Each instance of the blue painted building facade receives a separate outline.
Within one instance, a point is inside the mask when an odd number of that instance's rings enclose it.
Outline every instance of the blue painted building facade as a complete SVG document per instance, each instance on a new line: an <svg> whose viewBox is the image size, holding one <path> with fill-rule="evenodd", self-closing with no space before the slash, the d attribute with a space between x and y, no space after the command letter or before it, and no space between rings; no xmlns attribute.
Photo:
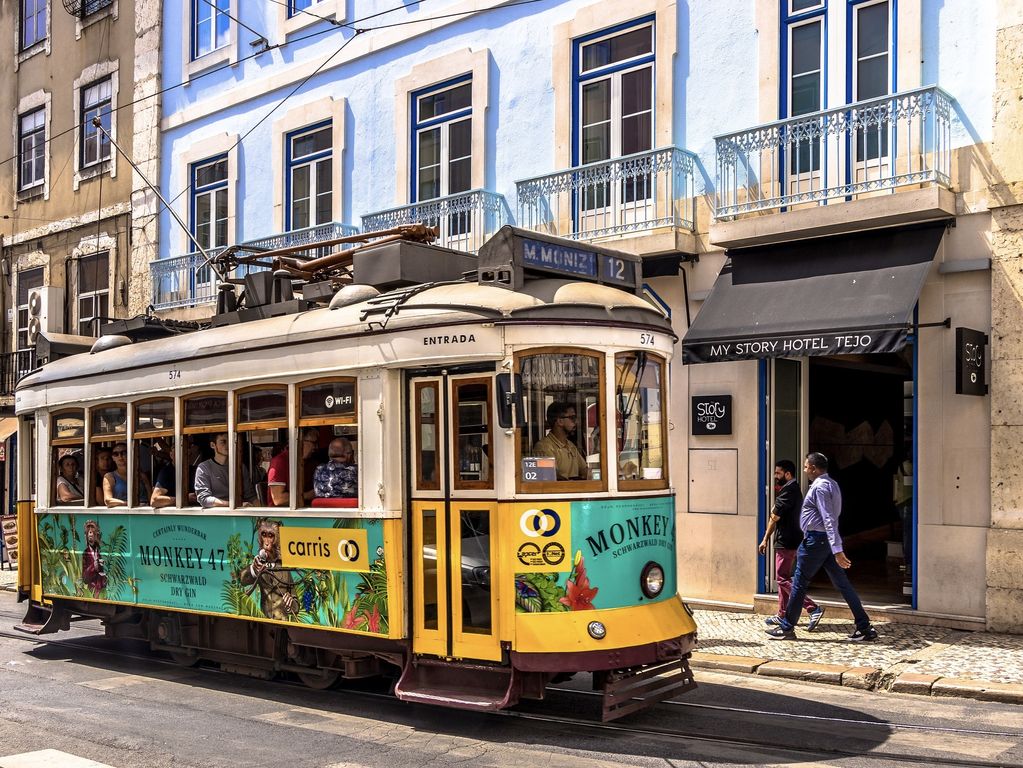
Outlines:
<svg viewBox="0 0 1023 768"><path fill-rule="evenodd" d="M642 0L636 2L457 0L418 3L376 0L169 1L165 3L160 187L184 225L162 212L153 288L156 307L195 317L212 313L213 285L193 253L243 242L278 243L287 231L350 234L421 220L441 223L441 243L471 252L504 222L640 253L649 264L648 290L670 310L682 337L714 290L726 256L752 247L781 249L795 240L843 238L858 232L950 222L914 308L919 324L952 316L952 323L991 331L991 210L986 198L985 151L995 133L996 59L1005 3L920 0ZM774 588L772 563L755 555L772 496L767 484L775 460L827 444L851 483L861 462L875 465L867 481L881 488L908 455L916 490L909 519L871 514L849 530L876 571L879 599L975 625L989 621L992 590L985 569L992 518L990 398L956 395L945 374L954 353L948 332L913 327L905 350L880 356L740 360L674 367L672 469L678 494L682 593L690 597L750 606ZM840 414L828 410L826 394L844 366L872 366L898 396L883 405L874 398ZM697 438L687 426L690 395L730 393L737 404L734 435ZM965 463L973 471L955 488L948 487L949 467ZM950 546L962 567L952 574L942 566ZM905 550L900 527L917 545Z"/></svg>

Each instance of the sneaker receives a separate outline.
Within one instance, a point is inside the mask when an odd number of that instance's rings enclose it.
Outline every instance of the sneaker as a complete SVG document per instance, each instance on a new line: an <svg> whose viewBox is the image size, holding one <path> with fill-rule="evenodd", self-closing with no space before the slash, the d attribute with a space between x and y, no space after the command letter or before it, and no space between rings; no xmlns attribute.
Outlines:
<svg viewBox="0 0 1023 768"><path fill-rule="evenodd" d="M778 616L772 616L765 619L764 623L769 626L780 626L780 621Z"/></svg>
<svg viewBox="0 0 1023 768"><path fill-rule="evenodd" d="M808 631L814 631L819 624L825 612L825 608L821 606L817 606L813 611L809 613L809 620L807 628Z"/></svg>
<svg viewBox="0 0 1023 768"><path fill-rule="evenodd" d="M878 632L871 626L864 630L857 629L848 637L848 641L855 642L859 642L872 641L878 639Z"/></svg>
<svg viewBox="0 0 1023 768"><path fill-rule="evenodd" d="M796 640L794 629L786 629L780 625L766 632L770 639L777 640Z"/></svg>

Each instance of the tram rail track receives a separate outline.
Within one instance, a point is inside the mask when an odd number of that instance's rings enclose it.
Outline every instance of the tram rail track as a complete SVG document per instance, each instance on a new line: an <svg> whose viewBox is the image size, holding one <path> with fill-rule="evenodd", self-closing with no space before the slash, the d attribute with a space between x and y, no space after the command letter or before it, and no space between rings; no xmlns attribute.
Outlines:
<svg viewBox="0 0 1023 768"><path fill-rule="evenodd" d="M1018 765L1014 762L882 751L866 753L826 746L808 746L769 740L690 732L656 726L631 723L605 723L590 719L517 709L493 712L488 715L575 729L583 728L602 733L726 746L735 748L763 750L820 759L871 757L910 764L952 766L967 768L1007 768ZM678 701L660 702L668 708L775 719L780 722L797 721L883 730L889 733L901 731L949 736L1014 739L1023 741L1023 732L989 730L778 712L739 707ZM181 669L181 664L152 653L136 653L104 648L85 641L104 637L103 631L78 625L77 630L87 633L86 637L58 638L41 637L14 631L0 630L0 637L30 643L36 646L52 646ZM396 706L402 704L390 694L345 687L343 683L334 693L342 693L348 697L369 699ZM278 679L276 683L288 689L300 690L309 697L326 700L332 691L320 691L306 687L297 681ZM600 693L556 686L548 690L562 696L592 698ZM218 666L200 665L190 669L201 675L227 675ZM0 611L0 617L8 616Z"/></svg>

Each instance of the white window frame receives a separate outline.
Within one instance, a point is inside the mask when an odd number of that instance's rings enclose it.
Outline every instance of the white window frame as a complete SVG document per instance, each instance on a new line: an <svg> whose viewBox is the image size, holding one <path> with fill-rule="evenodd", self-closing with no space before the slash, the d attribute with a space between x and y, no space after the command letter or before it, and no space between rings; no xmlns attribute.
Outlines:
<svg viewBox="0 0 1023 768"><path fill-rule="evenodd" d="M292 12L292 0L281 0L277 6L277 27L280 31L282 39L294 33L316 24L335 22L344 22L346 18L346 5L344 0L315 0L309 8L301 11Z"/></svg>
<svg viewBox="0 0 1023 768"><path fill-rule="evenodd" d="M825 7L826 0L818 0L814 5L797 10L794 9L794 0L784 0L787 4L787 13L789 17L793 17L819 10Z"/></svg>
<svg viewBox="0 0 1023 768"><path fill-rule="evenodd" d="M853 102L859 101L858 65L860 61L883 56L888 60L885 68L886 80L886 93L891 94L893 90L893 70L892 66L893 50L893 41L892 36L894 23L891 0L872 0L868 2L860 3L852 7L851 22L851 48L848 58ZM858 16L864 9L883 4L887 5L887 46L884 54L873 54L867 57L859 57L859 33Z"/></svg>
<svg viewBox="0 0 1023 768"><path fill-rule="evenodd" d="M198 56L194 56L194 22L193 9L196 3L203 0L189 0L181 3L182 27L185 32L181 37L182 80L186 83L198 73L226 64L236 64L238 60L238 25L234 20L239 14L239 0L229 0L229 17L227 41L222 45Z"/></svg>
<svg viewBox="0 0 1023 768"><path fill-rule="evenodd" d="M168 184L174 190L188 189L188 193L181 195L175 203L181 220L186 222L190 232L194 231L192 216L191 172L193 167L220 155L226 154L228 159L228 218L227 239L230 244L238 241L236 204L237 200L238 163L238 134L221 133L198 139L194 134L184 134L170 147L168 156L175 158ZM170 255L180 255L196 252L196 246L183 228L177 227L176 249Z"/></svg>
<svg viewBox="0 0 1023 768"><path fill-rule="evenodd" d="M576 97L579 105L578 132L575 138L578 149L578 164L582 166L583 134L584 129L582 112L583 94L586 87L606 80L610 82L610 112L609 157L596 162L603 162L623 156L622 139L622 125L627 115L623 114L622 91L622 80L625 75L646 69L650 69L650 145L646 151L655 149L656 126L657 56L656 21L651 21L588 40L578 46L578 79ZM585 47L645 28L650 30L651 52L583 72L582 66L583 52ZM649 57L654 58L631 67L627 66L630 60L645 59ZM603 69L616 70L601 76Z"/></svg>
<svg viewBox="0 0 1023 768"><path fill-rule="evenodd" d="M13 57L14 71L18 70L21 64L33 56L40 53L51 54L52 9L52 0L44 0L46 18L45 23L45 36L28 47L22 48L22 35L23 27L22 12L23 8L22 0L20 0L16 14L17 23L13 25L13 33L10 39L13 43Z"/></svg>
<svg viewBox="0 0 1023 768"><path fill-rule="evenodd" d="M786 117L798 117L793 112L794 49L793 42L794 31L799 28L817 25L819 29L818 92L818 106L816 110L799 114L810 114L814 111L820 111L826 108L824 101L825 96L826 62L825 52L826 44L826 27L824 15L815 17L791 23L787 27L786 97L787 101L786 110Z"/></svg>
<svg viewBox="0 0 1023 768"><path fill-rule="evenodd" d="M194 238L206 250L224 247L230 244L229 211L225 217L225 235L223 243L217 242L217 225L220 220L215 216L218 209L218 199L223 195L224 209L228 212L230 195L230 175L228 157L223 153L205 160L194 163L189 166L190 198L189 227ZM200 169L215 165L224 162L224 179L215 181L198 189L196 180ZM211 214L209 222L208 242L202 242L197 215L198 205L201 198L209 201Z"/></svg>
<svg viewBox="0 0 1023 768"><path fill-rule="evenodd" d="M73 105L75 125L81 126L83 122L83 91L109 77L111 90L110 101L111 106L109 134L114 143L117 139L119 83L118 61L107 61L88 66L73 83ZM83 154L81 144L83 131L80 126L74 133L75 173L73 179L73 189L77 191L82 182L95 178L107 172L113 180L117 174L117 153L112 146L108 157L87 166L83 165Z"/></svg>
<svg viewBox="0 0 1023 768"><path fill-rule="evenodd" d="M45 0L18 0L19 4L18 15L18 39L19 51L28 51L36 47L48 37L49 29L49 3ZM43 35L27 44L24 43L27 17L25 13L26 2L33 2L36 11L31 15L35 21L43 13ZM34 22L33 29L37 26Z"/></svg>
<svg viewBox="0 0 1023 768"><path fill-rule="evenodd" d="M285 137L286 144L287 172L286 188L288 192L288 198L285 203L286 231L292 231L326 224L333 220L334 201L333 197L335 193L333 182L334 174L334 150L332 141L328 150L323 150L305 155L297 161L294 157L293 150L295 140L324 131L333 137L332 123L326 122L290 132ZM302 168L308 168L309 188L307 198L309 202L308 215L309 221L300 226L295 220L293 210L296 199L295 190L295 173ZM317 221L318 199L321 193L319 189L319 166L325 162L330 164L331 195L330 206L330 213L325 221Z"/></svg>
<svg viewBox="0 0 1023 768"><path fill-rule="evenodd" d="M25 267L17 271L17 280L14 294L15 312L15 322L11 325L15 327L14 348L18 351L23 351L31 349L30 345L21 346L20 342L23 332L26 340L28 336L28 319L29 315L27 300L28 296L27 292L25 304L18 303L19 294L22 288L22 282L26 273L38 271L41 276L41 281L38 286L31 286L28 290L46 285L46 269L42 266ZM26 319L24 326L19 323L23 311Z"/></svg>
<svg viewBox="0 0 1023 768"><path fill-rule="evenodd" d="M414 93L410 96L415 99L414 113L417 121L412 127L416 161L410 181L410 200L413 196L416 202L423 202L469 191L473 189L471 168L475 150L472 133L472 122L474 110L472 81L470 73L467 79L456 83L443 83L435 88L428 88ZM418 123L418 117L422 100L466 85L470 88L470 102L468 107L453 111L450 118L445 114L429 119L428 124L420 127ZM419 150L421 136L432 131L438 131L440 138L438 157L438 194L430 198L420 197L420 173L423 169ZM470 149L469 154L456 157L450 157L450 134L452 127L469 122ZM449 183L449 168L452 162L468 159L470 163L470 181L467 189L451 191Z"/></svg>
<svg viewBox="0 0 1023 768"><path fill-rule="evenodd" d="M332 221L343 221L342 209L344 194L342 171L344 162L347 101L343 98L325 97L307 103L293 106L278 120L273 123L272 160L272 175L274 187L274 199L273 219L274 231L283 232L286 228L285 223L289 218L286 211L288 206L286 176L288 169L286 145L289 135L295 135L307 127L330 121L332 132Z"/></svg>
<svg viewBox="0 0 1023 768"><path fill-rule="evenodd" d="M112 251L99 250L94 252L81 255L77 261L77 284L78 288L75 307L76 329L79 335L88 336L94 335L98 337L99 333L99 325L89 329L90 333L82 333L83 322L92 322L103 315L97 315L97 299L105 296L107 311L113 313L113 305L111 301L111 283ZM107 265L105 287L86 292L82 290L83 281L82 280L83 262L98 258L105 254L107 258ZM92 315L82 315L82 302L87 299L92 299Z"/></svg>
<svg viewBox="0 0 1023 768"><path fill-rule="evenodd" d="M410 74L398 80L395 86L395 136L403 137L396 147L396 205L405 205L411 202L411 189L418 172L412 162L413 125L411 117L412 94L422 94L433 86L449 82L467 74L471 75L472 89L471 137L472 155L470 177L470 190L485 188L485 163L488 152L493 150L487 144L485 130L486 113L489 107L489 74L491 57L489 49L472 50L464 49L440 58L418 64L412 68Z"/></svg>
<svg viewBox="0 0 1023 768"><path fill-rule="evenodd" d="M112 115L114 107L110 79L106 77L85 86L80 91L82 102L81 107L82 119L79 129L80 133L79 144L81 155L79 159L82 168L91 168L107 161L112 153L112 148L102 131L91 124L91 120L105 113ZM90 147L95 143L95 159L87 160ZM90 103L85 102L93 91L100 97ZM108 92L106 96L101 96L105 85ZM90 118L90 113L97 113Z"/></svg>

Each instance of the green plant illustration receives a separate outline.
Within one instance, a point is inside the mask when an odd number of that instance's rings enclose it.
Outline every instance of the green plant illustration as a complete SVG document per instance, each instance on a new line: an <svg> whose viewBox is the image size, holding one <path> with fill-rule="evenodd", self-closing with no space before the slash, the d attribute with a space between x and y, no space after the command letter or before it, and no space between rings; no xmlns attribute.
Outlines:
<svg viewBox="0 0 1023 768"><path fill-rule="evenodd" d="M100 540L100 550L106 573L106 584L97 596L84 580L82 573L82 564L84 548L83 527L80 532L77 515L44 514L40 516L38 525L39 547L43 579L43 589L45 593L73 597L85 597L120 601L125 599L124 590L129 587L133 597L136 587L127 569L127 560L129 536L126 527L118 524L108 535L103 535Z"/></svg>

